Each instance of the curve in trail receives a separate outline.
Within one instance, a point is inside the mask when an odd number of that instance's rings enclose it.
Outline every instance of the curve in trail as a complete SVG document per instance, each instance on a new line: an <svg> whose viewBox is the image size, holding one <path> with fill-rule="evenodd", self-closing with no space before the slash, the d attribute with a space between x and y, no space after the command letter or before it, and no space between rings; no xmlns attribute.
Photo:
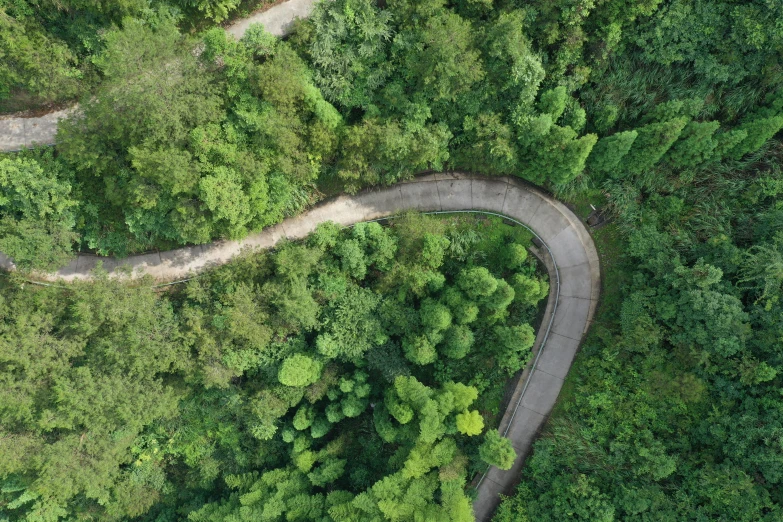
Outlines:
<svg viewBox="0 0 783 522"><path fill-rule="evenodd" d="M55 273L39 274L45 280L67 280L88 279L93 268L101 260L105 269L116 275L120 266L128 265L135 275L149 275L160 281L178 280L203 270L226 263L244 249L273 247L282 238L296 239L306 237L320 222L331 221L344 225L391 216L403 210L436 211L485 211L509 217L529 227L542 242L541 256L549 272L551 287L548 305L532 351L537 355L522 375L498 429L510 438L518 456L512 468L506 472L492 467L479 483L474 509L477 520L486 520L491 516L500 500L499 493L510 494L520 475L520 471L539 430L550 413L582 339L592 321L600 291L599 257L591 237L585 226L565 205L516 178L490 178L454 172L428 175L387 188L362 192L354 196L341 196L327 201L302 214L240 241L224 241L120 259L80 255L68 266ZM0 268L14 269L11 260L0 254Z"/></svg>
<svg viewBox="0 0 783 522"><path fill-rule="evenodd" d="M16 117L12 115L0 118L0 152L13 152L39 145L54 145L59 120L65 118L79 106L74 105L65 109L52 112L40 117ZM225 30L238 39L242 37L250 25L254 23L262 23L268 32L277 36L282 36L288 33L294 20L298 18L305 18L309 17L317 0L288 0L245 18L237 21Z"/></svg>

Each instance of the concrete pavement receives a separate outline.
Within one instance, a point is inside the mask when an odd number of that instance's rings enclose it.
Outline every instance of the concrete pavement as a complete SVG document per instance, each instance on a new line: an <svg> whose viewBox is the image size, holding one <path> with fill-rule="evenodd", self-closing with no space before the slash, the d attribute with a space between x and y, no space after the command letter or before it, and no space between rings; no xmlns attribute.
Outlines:
<svg viewBox="0 0 783 522"><path fill-rule="evenodd" d="M0 152L8 152L20 150L38 145L50 145L54 143L59 120L65 118L79 106L74 106L38 117L15 117L11 116L0 119Z"/></svg>
<svg viewBox="0 0 783 522"><path fill-rule="evenodd" d="M514 178L491 178L456 172L427 175L386 188L365 191L353 196L341 196L327 201L302 214L240 241L224 241L119 259L80 255L69 265L55 273L38 275L43 279L53 281L87 279L99 260L112 275L118 275L119 266L128 266L136 276L149 275L161 282L182 279L206 269L226 263L244 249L269 248L284 238L304 238L320 223L329 220L343 225L390 216L403 210L414 209L422 211L480 210L504 215L528 226L545 244L539 251L549 273L551 289L546 312L533 349L535 357L521 377L499 427L512 441L519 455L510 471L502 471L492 467L480 483L474 509L477 520L489 520L500 500L499 493L511 494L537 434L551 411L584 335L590 326L600 293L600 273L598 253L584 224L562 203ZM13 269L11 261L0 253L0 268Z"/></svg>
<svg viewBox="0 0 783 522"><path fill-rule="evenodd" d="M268 9L254 14L244 19L239 20L227 28L227 32L233 35L238 39L242 37L249 26L254 23L261 23L268 32L276 36L283 36L290 31L292 23L298 18L304 19L309 17L317 0L287 0Z"/></svg>
<svg viewBox="0 0 783 522"><path fill-rule="evenodd" d="M75 104L70 107L38 117L16 117L12 115L0 118L0 152L8 152L17 151L39 145L51 145L55 143L58 121L77 109L79 105ZM225 30L238 39L242 37L250 25L254 23L262 23L268 32L277 36L282 36L288 33L294 20L298 18L307 18L311 13L316 0L289 0L262 11L254 14L247 18L239 20Z"/></svg>

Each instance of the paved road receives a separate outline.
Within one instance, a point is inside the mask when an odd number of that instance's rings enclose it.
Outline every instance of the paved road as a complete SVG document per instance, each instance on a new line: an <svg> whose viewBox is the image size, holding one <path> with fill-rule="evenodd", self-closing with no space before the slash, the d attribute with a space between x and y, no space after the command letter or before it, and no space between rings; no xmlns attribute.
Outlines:
<svg viewBox="0 0 783 522"><path fill-rule="evenodd" d="M0 118L0 152L16 151L38 145L50 145L55 143L58 121L73 111L79 106L75 105L66 109L50 113L40 117L31 118L8 116ZM267 31L275 35L280 36L287 34L293 21L297 18L307 18L311 12L316 0L288 0L269 9L255 14L245 19L239 20L226 30L237 38L241 38L249 26L254 23L262 23Z"/></svg>
<svg viewBox="0 0 783 522"><path fill-rule="evenodd" d="M478 486L478 497L474 505L477 520L488 520L498 503L500 493L510 494L538 432L552 409L582 338L591 323L600 291L600 274L598 254L586 227L565 205L513 178L489 178L459 173L444 173L425 176L387 188L363 192L354 196L342 196L329 200L305 213L240 241L225 241L120 259L81 255L69 265L56 273L42 275L43 279L85 280L100 259L110 273L116 274L119 265L128 265L136 275L149 275L160 281L178 280L205 269L226 263L244 249L271 247L283 238L304 238L320 223L329 220L344 225L389 216L406 209L429 211L480 210L505 215L526 225L546 244L541 250L550 275L551 291L546 314L533 349L538 356L520 380L509 407L500 424L500 431L508 435L519 455L512 469L505 472L492 467ZM8 258L0 254L0 267L10 269L14 267Z"/></svg>
<svg viewBox="0 0 783 522"><path fill-rule="evenodd" d="M309 17L317 0L288 0L263 11L259 12L244 19L239 20L227 29L229 33L234 35L238 39L242 37L249 26L254 23L261 23L269 33L278 36L283 36L289 32L292 24L295 19L300 18L304 19Z"/></svg>
<svg viewBox="0 0 783 522"><path fill-rule="evenodd" d="M49 113L40 117L15 117L11 116L0 119L0 152L17 151L37 145L49 145L54 144L59 120L65 117L79 106L75 105L69 108Z"/></svg>

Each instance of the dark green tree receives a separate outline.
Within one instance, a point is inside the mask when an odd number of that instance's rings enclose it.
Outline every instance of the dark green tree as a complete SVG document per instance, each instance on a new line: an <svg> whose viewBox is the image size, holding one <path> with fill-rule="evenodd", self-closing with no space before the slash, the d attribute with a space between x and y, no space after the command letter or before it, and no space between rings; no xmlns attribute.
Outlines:
<svg viewBox="0 0 783 522"><path fill-rule="evenodd" d="M666 122L649 124L639 128L635 129L638 134L631 148L623 159L623 170L632 174L637 174L655 165L664 155L679 137L688 120L684 118L678 118Z"/></svg>
<svg viewBox="0 0 783 522"><path fill-rule="evenodd" d="M770 117L750 120L739 126L738 130L747 132L747 136L733 147L730 149L729 154L732 158L739 159L744 155L757 150L783 127L783 115L778 115Z"/></svg>
<svg viewBox="0 0 783 522"><path fill-rule="evenodd" d="M590 170L599 174L616 174L611 177L619 177L619 173L624 169L618 167L631 148L638 135L637 131L633 130L618 133L598 140L588 156L587 162L587 166Z"/></svg>
<svg viewBox="0 0 783 522"><path fill-rule="evenodd" d="M666 161L677 167L695 167L708 160L713 156L713 152L717 144L713 138L720 125L719 121L703 122L695 122L691 121L685 126L678 140L667 153L666 157Z"/></svg>

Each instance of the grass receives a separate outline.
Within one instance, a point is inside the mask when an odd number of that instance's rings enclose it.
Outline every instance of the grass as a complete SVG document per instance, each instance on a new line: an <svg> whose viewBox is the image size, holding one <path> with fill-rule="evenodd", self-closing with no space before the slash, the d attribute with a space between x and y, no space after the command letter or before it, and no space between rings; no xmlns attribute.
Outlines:
<svg viewBox="0 0 783 522"><path fill-rule="evenodd" d="M590 330L584 340L583 344L599 342L598 337L601 331L615 331L619 326L617 321L623 296L623 288L628 282L630 276L623 252L623 238L618 226L610 223L592 233L600 258L602 283L601 296L594 320ZM580 352L574 360L572 367L567 376L552 413L552 417L559 417L563 412L564 405L572 402L577 384L581 377L581 367L584 361L584 357Z"/></svg>

